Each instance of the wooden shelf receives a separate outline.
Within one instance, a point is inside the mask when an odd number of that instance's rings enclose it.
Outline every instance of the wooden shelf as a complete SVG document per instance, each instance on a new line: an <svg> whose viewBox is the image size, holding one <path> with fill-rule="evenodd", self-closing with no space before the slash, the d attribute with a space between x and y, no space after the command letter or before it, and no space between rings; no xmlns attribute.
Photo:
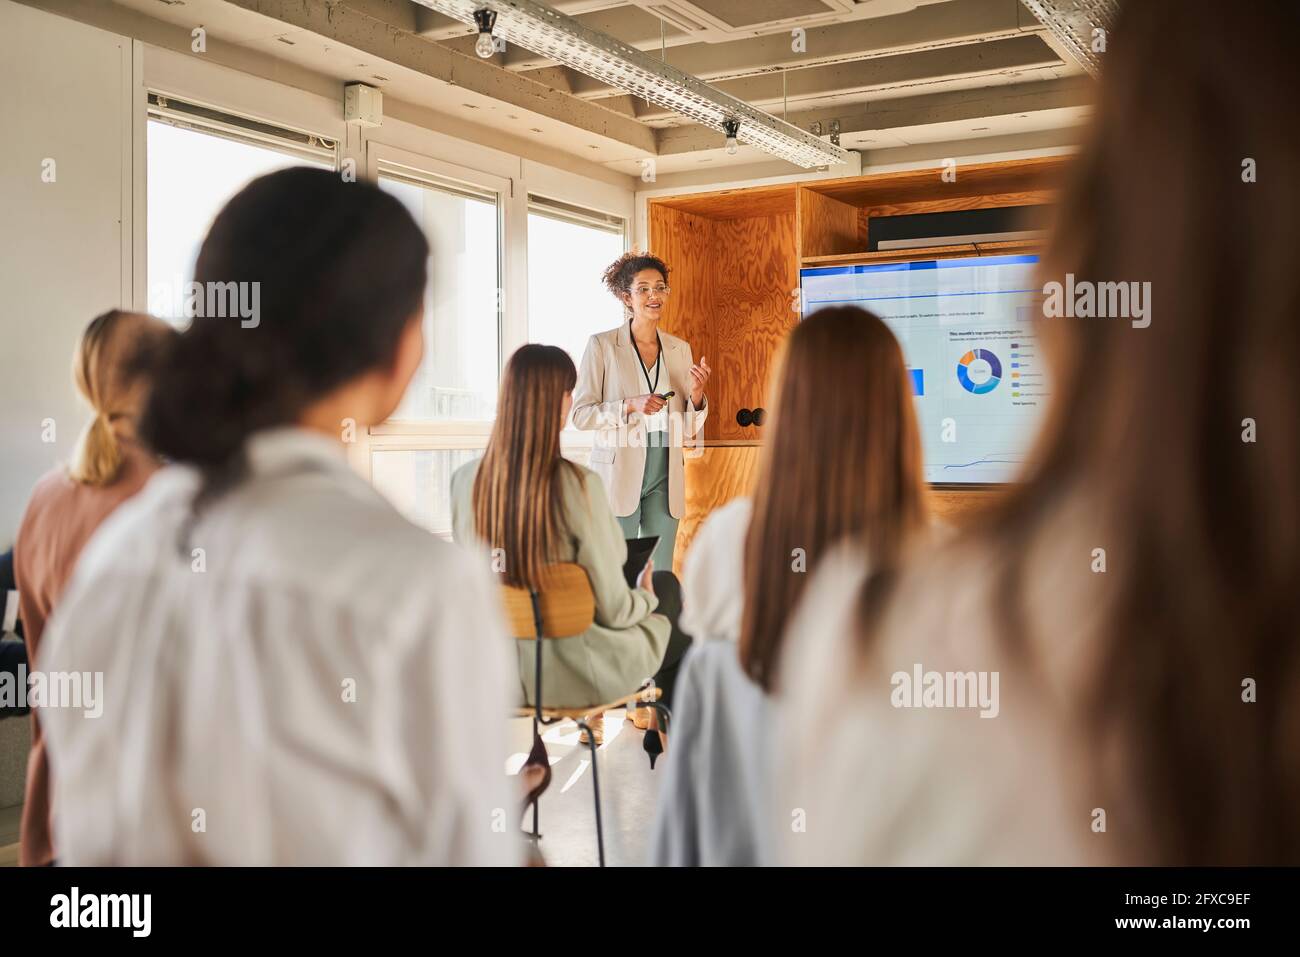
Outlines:
<svg viewBox="0 0 1300 957"><path fill-rule="evenodd" d="M865 252L848 253L836 255L803 257L800 264L804 267L882 263L988 255L1039 254L1042 248L1041 242L1029 241L1000 241L992 242Z"/></svg>
<svg viewBox="0 0 1300 957"><path fill-rule="evenodd" d="M853 206L868 207L922 202L927 203L952 199L1055 189L1070 157L1053 156L1006 162L959 165L955 168L956 180L951 182L943 180L944 169L939 167L804 183L801 187Z"/></svg>

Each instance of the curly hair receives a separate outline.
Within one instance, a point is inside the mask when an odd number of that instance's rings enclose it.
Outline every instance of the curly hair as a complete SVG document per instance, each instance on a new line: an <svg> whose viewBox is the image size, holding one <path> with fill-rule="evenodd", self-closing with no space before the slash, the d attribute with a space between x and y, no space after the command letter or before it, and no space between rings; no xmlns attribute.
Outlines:
<svg viewBox="0 0 1300 957"><path fill-rule="evenodd" d="M631 251L625 253L606 268L602 277L603 283L615 297L621 300L623 295L630 294L632 279L639 272L646 269L656 269L662 276L666 284L669 278L669 268L664 261L653 255Z"/></svg>

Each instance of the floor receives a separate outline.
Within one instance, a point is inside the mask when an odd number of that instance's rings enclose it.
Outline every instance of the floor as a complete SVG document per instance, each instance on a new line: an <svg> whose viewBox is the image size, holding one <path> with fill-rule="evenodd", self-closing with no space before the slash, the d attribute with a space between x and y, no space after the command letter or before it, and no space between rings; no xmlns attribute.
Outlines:
<svg viewBox="0 0 1300 957"><path fill-rule="evenodd" d="M18 858L18 848L19 828L22 806L17 805L0 809L0 867L17 866Z"/></svg>
<svg viewBox="0 0 1300 957"><path fill-rule="evenodd" d="M645 864L659 786L664 774L665 760L661 755L652 771L642 745L643 733L624 720L624 711L618 710L606 714L604 743L597 749L606 866L637 866ZM547 866L597 866L598 858L589 748L578 744L578 729L569 721L551 727L542 735L552 763L552 782L539 801L541 840L538 848ZM511 742L516 751L507 764L507 772L516 773L531 744L531 720L512 721ZM531 829L531 813L525 815L524 824Z"/></svg>
<svg viewBox="0 0 1300 957"><path fill-rule="evenodd" d="M661 755L653 772L642 746L643 733L624 720L623 710L609 711L605 719L605 740L598 750L602 816L607 866L637 866L646 863L647 848L659 786L666 763ZM577 726L565 721L546 730L543 737L552 765L552 782L539 801L541 858L549 867L597 866L598 859L589 753L586 745L579 745ZM17 865L20 806L0 808L0 867ZM516 749L505 765L509 774L517 773L531 746L531 720L519 719L511 722L511 746ZM522 824L531 829L531 813L527 813Z"/></svg>

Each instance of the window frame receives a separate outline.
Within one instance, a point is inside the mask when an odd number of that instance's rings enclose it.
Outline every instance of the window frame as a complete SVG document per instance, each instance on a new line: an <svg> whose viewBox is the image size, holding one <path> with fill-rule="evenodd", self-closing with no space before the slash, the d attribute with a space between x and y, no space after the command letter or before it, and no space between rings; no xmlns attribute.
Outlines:
<svg viewBox="0 0 1300 957"><path fill-rule="evenodd" d="M514 183L512 179L389 145L371 141L366 147L366 177L376 184L381 174L389 174L402 180L435 189L459 184L476 191L496 194L497 212L497 264L498 286L503 292L497 318L497 373L498 383L506 356L519 344L511 341L510 324L507 320L511 290L510 286L508 228L511 201L514 197ZM358 431L355 442L348 447L349 461L368 481L373 482L372 452L406 452L485 448L494 420L424 420L390 419Z"/></svg>
<svg viewBox="0 0 1300 957"><path fill-rule="evenodd" d="M133 252L138 261L135 271L138 280L132 298L135 310L146 312L150 309L149 294L154 280L149 271L148 201L149 123L157 123L226 141L259 148L302 162L313 161L329 165L336 172L340 171L344 151L342 142L336 137L219 107L188 96L178 96L149 85L144 90L139 132L141 159L138 175L139 197L136 207L144 225L139 231L139 240Z"/></svg>
<svg viewBox="0 0 1300 957"><path fill-rule="evenodd" d="M576 203L561 195L556 195L557 191L529 189L524 193L525 248L530 238L527 229L528 218L533 215L545 216L571 223L579 223L582 211L594 214L592 218L603 217L620 221L623 227L617 234L621 236L623 253L631 248L633 217L629 214L611 212L589 203ZM594 432L577 430L570 423L561 433L561 451L589 451L594 443ZM526 326L524 342L531 341L530 331ZM578 215L562 215L567 211L575 211ZM592 228L600 228L599 222L591 222ZM525 306L529 291L525 286ZM548 210L549 204L555 204Z"/></svg>
<svg viewBox="0 0 1300 957"><path fill-rule="evenodd" d="M301 160L332 160L332 169L337 172L340 168L342 145L338 139L313 130L289 126L169 94L150 87L146 92L145 122L157 122L183 129L273 151ZM310 143L299 142L300 138L309 139Z"/></svg>

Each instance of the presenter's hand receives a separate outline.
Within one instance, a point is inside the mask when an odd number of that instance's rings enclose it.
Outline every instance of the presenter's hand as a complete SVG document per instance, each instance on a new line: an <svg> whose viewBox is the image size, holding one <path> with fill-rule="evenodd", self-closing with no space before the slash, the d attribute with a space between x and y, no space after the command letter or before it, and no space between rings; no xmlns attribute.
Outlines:
<svg viewBox="0 0 1300 957"><path fill-rule="evenodd" d="M643 571L638 579L638 587L650 593L655 595L652 582L653 568L653 561L648 561Z"/></svg>
<svg viewBox="0 0 1300 957"><path fill-rule="evenodd" d="M652 415L664 408L666 402L657 395L652 393L632 397L625 400L625 411L630 412L638 412L644 415Z"/></svg>
<svg viewBox="0 0 1300 957"><path fill-rule="evenodd" d="M691 399L692 405L698 409L704 401L705 387L711 374L711 369L707 362L706 357L702 356L699 363L691 365L690 373L692 378Z"/></svg>

